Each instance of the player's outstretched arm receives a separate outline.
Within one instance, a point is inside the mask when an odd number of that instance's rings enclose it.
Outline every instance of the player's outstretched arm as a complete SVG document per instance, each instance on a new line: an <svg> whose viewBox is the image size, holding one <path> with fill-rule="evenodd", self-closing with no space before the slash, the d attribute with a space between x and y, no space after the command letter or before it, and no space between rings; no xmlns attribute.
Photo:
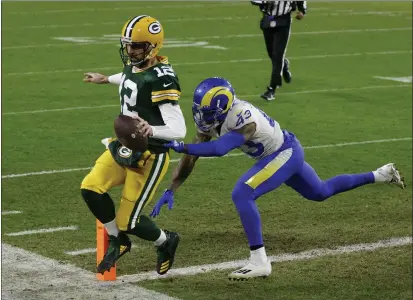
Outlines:
<svg viewBox="0 0 413 300"><path fill-rule="evenodd" d="M173 172L172 181L169 187L169 189L175 192L181 184L185 181L192 171L199 156L190 155L186 153L180 160L177 167ZM207 142L211 140L211 137L198 132L196 136L193 140L193 144L198 144Z"/></svg>
<svg viewBox="0 0 413 300"><path fill-rule="evenodd" d="M191 173L198 158L198 157L190 155L185 154L180 160L178 164L173 173L172 180L167 190L165 190L162 196L155 205L150 215L152 217L156 217L160 212L161 207L166 204L168 204L168 209L171 210L173 206L174 200L174 194L176 191L183 183L188 177ZM200 143L210 141L211 137L198 132L196 136L193 140L193 143Z"/></svg>
<svg viewBox="0 0 413 300"><path fill-rule="evenodd" d="M89 82L99 84L104 84L111 83L119 85L121 81L121 79L122 73L120 73L109 76L94 72L88 72L84 74L83 82Z"/></svg>
<svg viewBox="0 0 413 300"><path fill-rule="evenodd" d="M255 121L251 123L247 124L240 128L229 132L223 135L214 141L201 143L197 144L185 144L181 142L174 141L164 145L170 148L179 153L183 153L196 156L209 157L214 157L221 156L225 155L232 150L239 147L249 140L256 130L256 126Z"/></svg>

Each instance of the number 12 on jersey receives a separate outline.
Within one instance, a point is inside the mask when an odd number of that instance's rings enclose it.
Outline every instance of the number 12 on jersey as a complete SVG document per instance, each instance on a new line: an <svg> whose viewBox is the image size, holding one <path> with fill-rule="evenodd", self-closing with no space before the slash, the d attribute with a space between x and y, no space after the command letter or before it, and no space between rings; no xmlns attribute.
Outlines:
<svg viewBox="0 0 413 300"><path fill-rule="evenodd" d="M123 73L119 87L119 91L121 103L121 113L125 115L133 115L132 110L129 108L136 106L138 90L137 85L136 83L129 79L125 79L126 75L124 74Z"/></svg>
<svg viewBox="0 0 413 300"><path fill-rule="evenodd" d="M156 67L153 69L157 72L157 76L160 77L167 75L175 77L174 71L173 71L172 67L166 66L162 66L159 68L160 67Z"/></svg>

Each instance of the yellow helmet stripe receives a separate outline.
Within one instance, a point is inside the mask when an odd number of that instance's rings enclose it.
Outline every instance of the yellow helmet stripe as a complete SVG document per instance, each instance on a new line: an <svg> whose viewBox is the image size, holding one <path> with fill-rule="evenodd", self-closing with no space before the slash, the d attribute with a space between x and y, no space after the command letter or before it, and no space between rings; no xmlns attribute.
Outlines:
<svg viewBox="0 0 413 300"><path fill-rule="evenodd" d="M134 26L135 26L138 21L145 17L147 17L147 15L142 15L135 17L131 19L129 23L127 25L124 31L123 36L129 38L131 38L132 31Z"/></svg>
<svg viewBox="0 0 413 300"><path fill-rule="evenodd" d="M226 88L222 87L214 87L205 94L201 101L201 107L210 106L211 104L212 98L219 95L225 95L229 98L227 107L224 112L228 111L232 104L233 100L233 96L231 92Z"/></svg>

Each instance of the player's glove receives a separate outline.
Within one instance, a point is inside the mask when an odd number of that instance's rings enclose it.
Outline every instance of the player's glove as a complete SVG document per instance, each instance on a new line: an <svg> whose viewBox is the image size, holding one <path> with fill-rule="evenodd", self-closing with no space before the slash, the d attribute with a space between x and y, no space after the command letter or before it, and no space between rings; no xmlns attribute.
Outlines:
<svg viewBox="0 0 413 300"><path fill-rule="evenodd" d="M155 206L150 214L150 216L154 218L155 217L160 214L160 210L163 205L168 203L168 209L171 210L173 206L174 200L174 195L173 191L166 189L168 190L165 190L163 195L162 196L155 205Z"/></svg>
<svg viewBox="0 0 413 300"><path fill-rule="evenodd" d="M176 152L179 153L184 153L186 149L185 150L185 146L184 142L172 141L163 145L166 147L172 149Z"/></svg>

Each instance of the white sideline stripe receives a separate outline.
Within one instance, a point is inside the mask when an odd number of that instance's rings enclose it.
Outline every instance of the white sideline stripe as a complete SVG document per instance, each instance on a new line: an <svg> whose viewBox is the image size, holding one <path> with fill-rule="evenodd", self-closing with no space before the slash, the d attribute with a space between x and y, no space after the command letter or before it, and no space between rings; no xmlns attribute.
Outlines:
<svg viewBox="0 0 413 300"><path fill-rule="evenodd" d="M348 146L368 144L379 143L393 142L402 141L407 141L412 140L412 137L402 137L404 138L381 139L377 140L373 140L354 142L347 142L335 144L318 145L310 146L306 146L302 148L306 149L310 149L327 148ZM83 168L65 169L59 170L55 170L34 172L26 173L12 174L2 175L1 179L24 177L50 174L61 173L88 170L92 167L85 167ZM242 155L246 155L243 153L236 153L232 154L228 154L223 157L233 157ZM216 159L216 157L200 157L200 159ZM170 162L172 163L177 162L181 159L171 159Z"/></svg>
<svg viewBox="0 0 413 300"><path fill-rule="evenodd" d="M316 35L327 34L350 33L375 32L402 31L407 31L413 29L410 27L403 27L399 28L389 28L355 29L336 30L324 31L295 32L291 33L293 35ZM111 44L115 45L115 41L104 41L100 42L74 43L73 42L61 43L46 44L38 45L39 44L31 45L8 46L4 46L0 49L3 51L12 50L20 50L32 48L59 47L73 46L77 46L100 45ZM237 34L235 35L231 35L221 36L217 35L213 36L205 36L173 38L179 40L197 40L214 39L237 38L249 38L262 37L262 34Z"/></svg>
<svg viewBox="0 0 413 300"><path fill-rule="evenodd" d="M401 54L412 53L412 50L399 50L395 51L390 51L368 52L349 53L333 54L318 55L298 56L293 56L289 57L290 60L330 58L341 57L363 56L376 55L386 55ZM10 73L3 74L3 76L13 76L49 74L63 73L82 72L87 72L92 69L101 70L109 70L120 69L120 66L115 66L111 67L96 67L85 69L54 70L37 72L37 71L22 72ZM185 62L171 64L174 66L199 65L213 64L234 63L256 62L263 61L267 61L269 58L254 58L250 59L227 60L221 61L212 61L190 62Z"/></svg>
<svg viewBox="0 0 413 300"><path fill-rule="evenodd" d="M271 262L276 263L290 261L308 260L328 256L334 256L356 252L373 251L378 249L387 248L398 247L412 244L412 237L402 237L400 238L392 238L387 240L383 240L373 243L368 243L356 244L338 247L334 249L321 248L297 253L287 253L268 257L270 258ZM164 278L180 276L185 276L201 274L215 270L221 271L219 270L236 269L244 266L249 262L246 260L239 260L235 261L212 264L208 264L169 270L167 274L163 275L159 275L155 272L147 272L130 275L119 276L118 279L126 283L137 282L147 280L154 280Z"/></svg>
<svg viewBox="0 0 413 300"><path fill-rule="evenodd" d="M360 90L371 89L392 88L409 87L412 85L406 84L398 84L394 85L384 85L368 86L349 88L324 89L318 90L309 90L289 92L280 92L276 95L291 95L302 94L321 93L336 92L345 91ZM66 111L85 109L96 109L112 107L118 107L120 104L107 104L109 105L91 106L69 107L65 108L53 109L47 109L28 111L14 112L10 112L2 113L3 116L8 115L32 114L53 112ZM239 98L244 99L252 97L258 97L258 94L249 94L247 95L239 95Z"/></svg>
<svg viewBox="0 0 413 300"><path fill-rule="evenodd" d="M78 226L69 226L67 227L62 227L50 228L33 230L23 231L11 233L7 233L4 235L11 236L18 236L35 234L48 233L62 231L73 230L77 230L78 228Z"/></svg>
<svg viewBox="0 0 413 300"><path fill-rule="evenodd" d="M21 211L3 211L2 210L1 215L7 215L20 214L23 212Z"/></svg>
<svg viewBox="0 0 413 300"><path fill-rule="evenodd" d="M90 253L96 252L98 250L95 248L88 248L79 250L71 251L65 251L65 254L71 255L73 256L85 254Z"/></svg>
<svg viewBox="0 0 413 300"><path fill-rule="evenodd" d="M8 274L2 277L1 295L2 299L40 299L45 300L68 299L88 299L111 300L115 299L122 300L138 299L147 300L178 300L178 298L174 298L158 292L153 291L131 284L122 284L118 281L112 282L100 282L96 280L96 274L69 264L62 264L61 262L32 253L28 251L2 243L1 250L2 274Z"/></svg>

